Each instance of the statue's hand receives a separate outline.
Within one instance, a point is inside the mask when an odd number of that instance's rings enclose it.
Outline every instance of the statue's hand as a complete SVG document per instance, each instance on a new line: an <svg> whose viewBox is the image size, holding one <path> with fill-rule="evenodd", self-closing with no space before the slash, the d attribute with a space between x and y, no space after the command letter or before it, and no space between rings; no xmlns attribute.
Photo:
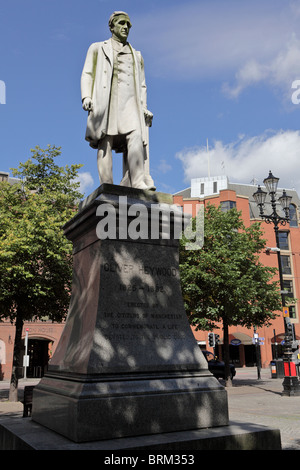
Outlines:
<svg viewBox="0 0 300 470"><path fill-rule="evenodd" d="M152 125L153 113L147 109L144 109L144 114L146 126L151 127Z"/></svg>
<svg viewBox="0 0 300 470"><path fill-rule="evenodd" d="M85 97L83 101L82 106L85 111L91 111L93 110L93 106L92 99L89 97Z"/></svg>

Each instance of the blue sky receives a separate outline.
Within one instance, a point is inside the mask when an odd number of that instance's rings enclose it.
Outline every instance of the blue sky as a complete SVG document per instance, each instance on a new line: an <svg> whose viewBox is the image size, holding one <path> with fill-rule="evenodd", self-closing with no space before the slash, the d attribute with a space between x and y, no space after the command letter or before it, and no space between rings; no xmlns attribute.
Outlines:
<svg viewBox="0 0 300 470"><path fill-rule="evenodd" d="M227 175L232 182L249 183L255 178L260 183L270 170L279 178L281 187L300 189L300 104L292 103L292 83L300 78L300 1L294 0L186 0L50 0L10 0L0 5L0 83L6 87L5 98L0 90L0 170L7 171L31 157L30 149L38 145L44 149L49 144L62 147L61 165L79 163L84 165L80 172L86 196L99 186L96 164L96 150L91 149L85 140L86 114L81 107L80 77L87 50L91 43L109 38L108 19L113 10L127 11L133 25L128 40L144 56L148 96L148 107L154 114L153 126L150 130L150 160L151 174L159 191L174 193L190 185L190 178L208 176L208 154L211 175ZM121 157L117 154L114 158L114 178L117 185L121 178Z"/></svg>

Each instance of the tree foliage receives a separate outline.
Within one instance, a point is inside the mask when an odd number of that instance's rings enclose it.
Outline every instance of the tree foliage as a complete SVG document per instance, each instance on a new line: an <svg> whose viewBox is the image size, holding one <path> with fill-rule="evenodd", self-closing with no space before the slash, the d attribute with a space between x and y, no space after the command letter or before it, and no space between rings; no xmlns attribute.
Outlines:
<svg viewBox="0 0 300 470"><path fill-rule="evenodd" d="M72 268L72 246L64 235L62 227L74 214L77 204L82 196L78 190L79 184L75 181L80 165L59 167L54 160L62 154L59 148L49 146L44 150L38 147L32 150L32 157L16 169L12 169L12 173L17 179L15 184L0 182L0 278L1 282L0 297L0 318L7 318L16 323L16 343L20 340L24 321L46 318L55 321L61 321L67 312L70 295ZM18 350L14 353L14 368L20 367L17 363ZM21 346L15 344L15 349Z"/></svg>
<svg viewBox="0 0 300 470"><path fill-rule="evenodd" d="M266 245L261 228L260 223L254 223L249 227L245 227L240 213L235 209L225 212L219 207L208 205L205 210L204 219L204 247L199 250L185 250L186 240L182 239L180 254L180 270L183 294L186 308L190 322L196 329L207 330L218 328L218 323L222 321L224 332L224 346L228 348L225 341L228 336L228 327L232 325L239 325L247 327L260 326L267 324L276 316L275 311L281 308L279 284L274 279L277 269L263 265L259 259L259 254Z"/></svg>

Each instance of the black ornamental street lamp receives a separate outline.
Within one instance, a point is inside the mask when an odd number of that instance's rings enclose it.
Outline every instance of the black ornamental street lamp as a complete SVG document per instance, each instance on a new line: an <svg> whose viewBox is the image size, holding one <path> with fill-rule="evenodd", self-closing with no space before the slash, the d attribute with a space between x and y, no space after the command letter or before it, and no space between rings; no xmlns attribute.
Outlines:
<svg viewBox="0 0 300 470"><path fill-rule="evenodd" d="M285 190L283 190L283 195L276 200L276 194L279 178L274 177L270 171L268 176L263 182L267 191L263 191L259 185L253 196L255 201L259 209L260 217L264 219L266 223L270 224L273 223L274 227L276 241L278 264L280 284L282 303L282 312L286 304L283 282L282 266L280 254L279 233L278 235L280 225L285 226L289 221L289 208L292 198L293 197L287 195ZM289 317L284 317L285 336L284 351L285 362L284 363L284 368L283 395L291 396L300 395L300 387L295 369L292 365L291 359L293 354L292 347L293 336L292 331L292 324ZM271 200L272 213L268 215L264 214L264 205L268 192ZM277 211L277 202L279 202L284 212L284 217L280 216Z"/></svg>

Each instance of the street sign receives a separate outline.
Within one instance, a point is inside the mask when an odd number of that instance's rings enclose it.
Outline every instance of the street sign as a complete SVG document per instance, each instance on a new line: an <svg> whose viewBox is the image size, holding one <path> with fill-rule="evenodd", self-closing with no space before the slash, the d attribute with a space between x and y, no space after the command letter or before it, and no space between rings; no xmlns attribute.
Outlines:
<svg viewBox="0 0 300 470"><path fill-rule="evenodd" d="M287 307L283 307L283 317L289 317L289 309Z"/></svg>
<svg viewBox="0 0 300 470"><path fill-rule="evenodd" d="M261 338L255 337L253 338L252 339L252 343L258 345L264 345L264 342L265 338L263 337Z"/></svg>
<svg viewBox="0 0 300 470"><path fill-rule="evenodd" d="M27 354L28 352L28 335L29 330L30 329L26 328L25 341L24 339L25 345L25 354L23 357L24 376L25 380L27 377L27 368L29 365L29 355Z"/></svg>
<svg viewBox="0 0 300 470"><path fill-rule="evenodd" d="M29 365L29 355L24 355L23 358L23 367L28 367Z"/></svg>

